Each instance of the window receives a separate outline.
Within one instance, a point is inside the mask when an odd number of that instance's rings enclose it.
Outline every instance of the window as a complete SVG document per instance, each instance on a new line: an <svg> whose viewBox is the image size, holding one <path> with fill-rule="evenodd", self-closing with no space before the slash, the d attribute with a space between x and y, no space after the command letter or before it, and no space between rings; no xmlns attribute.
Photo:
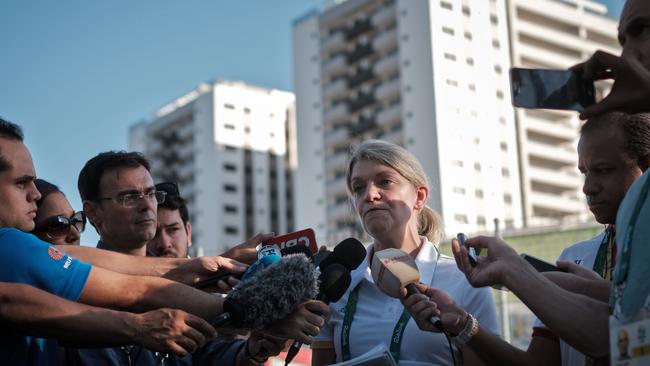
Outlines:
<svg viewBox="0 0 650 366"><path fill-rule="evenodd" d="M494 69L497 74L501 74L502 72L502 67L500 65L496 65L495 64Z"/></svg>
<svg viewBox="0 0 650 366"><path fill-rule="evenodd" d="M479 216L481 215L477 216L477 225L481 226L485 226L486 224L486 220L484 216Z"/></svg>
<svg viewBox="0 0 650 366"><path fill-rule="evenodd" d="M504 194L504 202L508 204L511 204L512 202L512 195L508 193Z"/></svg>
<svg viewBox="0 0 650 366"><path fill-rule="evenodd" d="M225 234L234 235L238 234L239 231L237 227L231 226L225 226L224 229Z"/></svg>
<svg viewBox="0 0 650 366"><path fill-rule="evenodd" d="M497 90L496 93L497 98L502 100L504 99L504 95L503 91L499 90Z"/></svg>
<svg viewBox="0 0 650 366"><path fill-rule="evenodd" d="M468 31L465 31L464 33L464 37L468 40L472 40L473 38L472 34Z"/></svg>
<svg viewBox="0 0 650 366"><path fill-rule="evenodd" d="M463 167L464 164L462 160L453 160L452 163L453 166L462 167Z"/></svg>
<svg viewBox="0 0 650 366"><path fill-rule="evenodd" d="M453 192L455 193L464 195L466 192L465 188L461 187L453 187Z"/></svg>
<svg viewBox="0 0 650 366"><path fill-rule="evenodd" d="M227 171L235 172L237 169L236 165L231 163L224 163L223 168Z"/></svg>
<svg viewBox="0 0 650 366"><path fill-rule="evenodd" d="M234 130L235 128L235 126L231 124L224 124L224 128L230 130Z"/></svg>
<svg viewBox="0 0 650 366"><path fill-rule="evenodd" d="M477 198L483 198L484 195L482 190L481 189L477 189L475 192L476 199Z"/></svg>
<svg viewBox="0 0 650 366"><path fill-rule="evenodd" d="M236 206L232 205L225 205L223 208L225 213L233 213L233 214L238 212L238 208Z"/></svg>
<svg viewBox="0 0 650 366"><path fill-rule="evenodd" d="M448 53L444 53L444 58L452 61L456 61L456 56L454 54Z"/></svg>
<svg viewBox="0 0 650 366"><path fill-rule="evenodd" d="M453 8L452 4L446 1L441 1L440 4L441 8L449 10L452 10Z"/></svg>
<svg viewBox="0 0 650 366"><path fill-rule="evenodd" d="M469 56L466 60L466 62L469 66L473 66L474 64L474 59L470 57Z"/></svg>
<svg viewBox="0 0 650 366"><path fill-rule="evenodd" d="M446 83L447 85L451 86L456 87L458 86L458 82L454 80L448 79L447 78Z"/></svg>
<svg viewBox="0 0 650 366"><path fill-rule="evenodd" d="M480 172L481 170L481 164L477 162L476 163L475 161L474 166L475 171Z"/></svg>
<svg viewBox="0 0 650 366"><path fill-rule="evenodd" d="M466 5L465 4L462 8L462 13L467 16L469 17L471 14L470 8Z"/></svg>
<svg viewBox="0 0 650 366"><path fill-rule="evenodd" d="M224 104L224 108L226 109L230 109L233 110L235 108L234 105L230 104Z"/></svg>
<svg viewBox="0 0 650 366"><path fill-rule="evenodd" d="M505 177L509 177L510 175L509 169L505 167L503 169L502 167L501 173L502 171L502 176Z"/></svg>
<svg viewBox="0 0 650 366"><path fill-rule="evenodd" d="M445 33L453 36L455 33L455 31L451 28L443 26L442 29L443 33Z"/></svg>
<svg viewBox="0 0 650 366"><path fill-rule="evenodd" d="M497 15L493 14L491 14L490 17L490 21L493 25L497 25L498 23L498 19Z"/></svg>
<svg viewBox="0 0 650 366"><path fill-rule="evenodd" d="M474 91L476 90L476 88L475 84L471 83L468 86L469 90Z"/></svg>
<svg viewBox="0 0 650 366"><path fill-rule="evenodd" d="M229 192L237 192L237 186L233 184L225 184L224 187L224 191Z"/></svg>
<svg viewBox="0 0 650 366"><path fill-rule="evenodd" d="M508 151L508 146L506 142L501 142L500 145L500 149L503 151Z"/></svg>
<svg viewBox="0 0 650 366"><path fill-rule="evenodd" d="M455 221L462 224L467 224L468 222L468 220L467 215L461 214L455 214L454 217Z"/></svg>

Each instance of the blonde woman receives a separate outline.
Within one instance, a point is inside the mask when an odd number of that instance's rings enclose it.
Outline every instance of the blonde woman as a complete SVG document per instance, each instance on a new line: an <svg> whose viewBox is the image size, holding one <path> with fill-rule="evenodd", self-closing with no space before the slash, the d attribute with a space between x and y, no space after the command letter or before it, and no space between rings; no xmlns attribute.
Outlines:
<svg viewBox="0 0 650 366"><path fill-rule="evenodd" d="M454 365L447 340L443 334L421 331L405 310L399 299L389 298L375 286L371 276L369 263L374 252L388 248L396 248L404 251L414 258L419 268L422 282L432 287L440 288L452 296L455 301L475 318L480 325L494 333L499 333L495 308L489 288L474 289L458 269L453 258L442 255L437 248L440 236L440 224L437 214L426 205L430 187L424 170L418 160L410 153L398 145L378 140L369 140L360 144L353 152L347 167L346 180L348 192L364 229L373 240L367 249L368 254L365 260L352 274L352 282L346 294L337 302L330 305L331 314L312 346L313 350L312 365L321 365L344 361L358 356L383 343L401 365ZM469 350L462 350L464 364L480 364L478 358Z"/></svg>

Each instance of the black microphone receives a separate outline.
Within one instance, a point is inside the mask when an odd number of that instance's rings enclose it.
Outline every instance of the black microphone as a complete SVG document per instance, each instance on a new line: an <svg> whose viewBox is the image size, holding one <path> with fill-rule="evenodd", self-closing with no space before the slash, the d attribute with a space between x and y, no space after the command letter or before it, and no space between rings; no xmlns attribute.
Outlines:
<svg viewBox="0 0 650 366"><path fill-rule="evenodd" d="M336 263L332 263L327 267L319 277L320 283L319 292L316 299L328 304L339 300L347 290L351 282L351 278L350 271L343 265ZM297 354L302 346L302 342L294 341L291 347L288 351L285 360L285 366L289 365L289 364Z"/></svg>
<svg viewBox="0 0 650 366"><path fill-rule="evenodd" d="M266 329L274 323L285 318L300 304L316 296L319 289L317 276L318 272L308 258L301 254L284 257L278 262L255 272L252 276L241 282L226 296L224 304L224 312L211 323L216 328L225 326L245 330L259 330Z"/></svg>
<svg viewBox="0 0 650 366"><path fill-rule="evenodd" d="M330 264L337 263L342 265L350 271L356 269L363 261L367 255L366 250L361 242L354 238L347 238L334 247L333 252L319 252L317 255L318 259L314 263L322 270L326 269Z"/></svg>

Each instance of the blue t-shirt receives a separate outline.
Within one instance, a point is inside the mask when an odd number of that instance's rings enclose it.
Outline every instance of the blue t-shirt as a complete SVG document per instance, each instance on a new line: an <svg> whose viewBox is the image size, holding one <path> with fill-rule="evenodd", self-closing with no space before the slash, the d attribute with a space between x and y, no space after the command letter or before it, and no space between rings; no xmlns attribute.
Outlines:
<svg viewBox="0 0 650 366"><path fill-rule="evenodd" d="M0 282L17 283L27 284L72 301L78 300L85 285L92 266L82 262L62 252L54 246L41 240L34 236L16 229L0 228ZM57 344L55 340L30 337L12 331L0 333L0 361L12 365L35 364L43 365L52 364L58 364Z"/></svg>

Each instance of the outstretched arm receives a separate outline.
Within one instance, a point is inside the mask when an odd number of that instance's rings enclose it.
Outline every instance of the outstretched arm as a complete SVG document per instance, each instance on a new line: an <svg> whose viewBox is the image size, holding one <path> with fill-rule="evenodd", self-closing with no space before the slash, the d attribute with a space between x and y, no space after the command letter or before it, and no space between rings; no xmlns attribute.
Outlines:
<svg viewBox="0 0 650 366"><path fill-rule="evenodd" d="M78 346L104 347L125 344L139 344L151 349L163 352L171 351L177 354L185 354L191 352L204 343L206 338L214 337L214 329L199 318L178 310L162 309L141 314L136 314L89 306L70 301L28 285L12 283L0 283L0 324L23 334L41 337L52 338Z"/></svg>

